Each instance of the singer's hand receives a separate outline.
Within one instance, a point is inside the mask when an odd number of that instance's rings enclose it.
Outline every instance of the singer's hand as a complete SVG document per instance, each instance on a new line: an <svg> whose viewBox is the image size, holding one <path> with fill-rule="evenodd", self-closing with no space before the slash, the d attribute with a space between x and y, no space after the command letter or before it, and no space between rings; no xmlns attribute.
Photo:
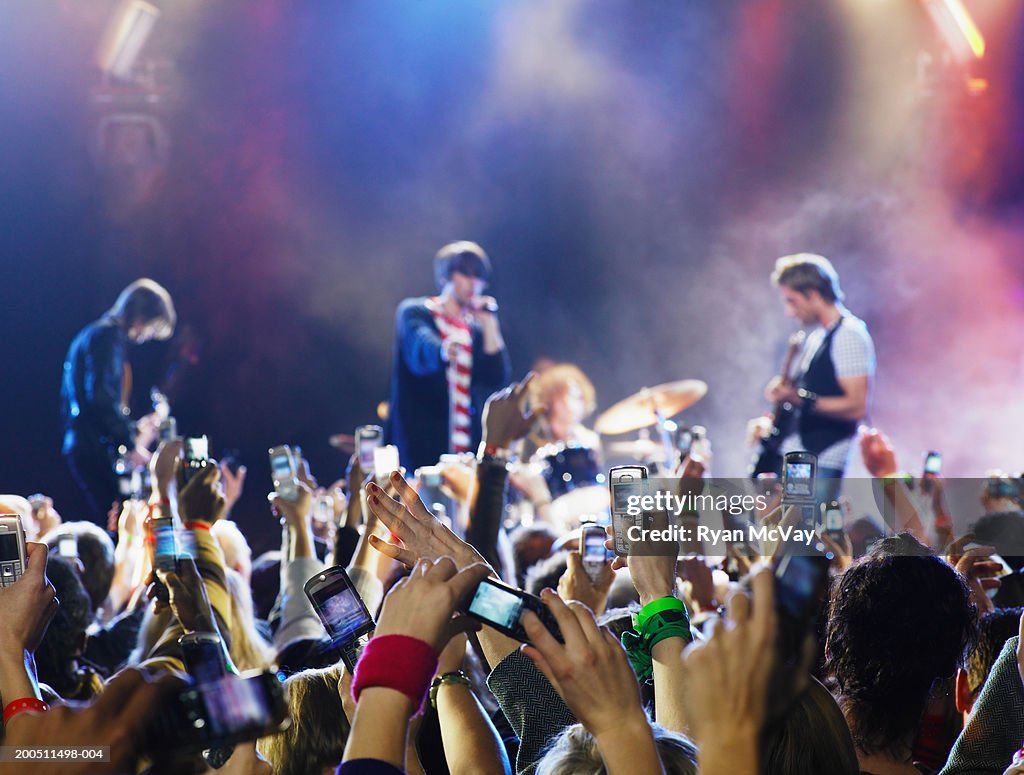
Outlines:
<svg viewBox="0 0 1024 775"><path fill-rule="evenodd" d="M494 297L490 296L475 296L472 300L470 307L472 313L479 318L491 317L498 312L498 304Z"/></svg>

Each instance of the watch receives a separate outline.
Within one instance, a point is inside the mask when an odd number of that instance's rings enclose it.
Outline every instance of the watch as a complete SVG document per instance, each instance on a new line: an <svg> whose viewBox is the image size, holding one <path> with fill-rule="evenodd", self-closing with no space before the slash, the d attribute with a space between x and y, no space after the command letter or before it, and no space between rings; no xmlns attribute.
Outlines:
<svg viewBox="0 0 1024 775"><path fill-rule="evenodd" d="M810 413L814 413L818 397L817 393L801 388L797 390L797 395L802 399L802 410Z"/></svg>
<svg viewBox="0 0 1024 775"><path fill-rule="evenodd" d="M429 691L429 700L432 707L437 709L437 696L440 686L444 684L460 684L472 689L472 682L463 670L457 670L439 675L434 678Z"/></svg>

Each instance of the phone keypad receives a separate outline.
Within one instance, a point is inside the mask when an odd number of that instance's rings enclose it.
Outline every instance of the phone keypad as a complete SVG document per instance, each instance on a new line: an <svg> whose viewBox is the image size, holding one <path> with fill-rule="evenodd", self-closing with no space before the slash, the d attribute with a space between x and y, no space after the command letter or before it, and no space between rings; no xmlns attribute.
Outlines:
<svg viewBox="0 0 1024 775"><path fill-rule="evenodd" d="M0 587L5 587L13 585L21 576L23 571L21 563L17 561L0 563Z"/></svg>

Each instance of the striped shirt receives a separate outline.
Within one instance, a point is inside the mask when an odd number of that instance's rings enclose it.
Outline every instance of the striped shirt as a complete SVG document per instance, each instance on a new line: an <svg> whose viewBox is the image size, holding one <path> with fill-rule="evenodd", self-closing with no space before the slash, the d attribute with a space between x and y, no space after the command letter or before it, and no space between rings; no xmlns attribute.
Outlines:
<svg viewBox="0 0 1024 775"><path fill-rule="evenodd" d="M473 361L472 338L470 326L467 320L452 317L446 314L441 304L435 299L430 299L427 304L442 340L442 353L448 352L449 343L454 341L455 349L448 361L446 373L450 398L449 424L450 452L457 453L469 451L471 444L471 396L470 389Z"/></svg>

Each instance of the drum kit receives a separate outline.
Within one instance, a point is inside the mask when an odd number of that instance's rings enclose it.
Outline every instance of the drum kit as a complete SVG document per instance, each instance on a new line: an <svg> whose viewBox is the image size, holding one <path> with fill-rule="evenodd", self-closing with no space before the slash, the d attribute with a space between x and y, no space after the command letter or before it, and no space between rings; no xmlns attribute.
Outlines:
<svg viewBox="0 0 1024 775"><path fill-rule="evenodd" d="M677 424L672 418L695 404L707 394L708 386L704 381L687 379L645 388L613 405L597 418L594 430L603 435L618 435L638 431L638 438L610 442L605 449L612 458L624 458L651 466L653 475L668 475L694 440L703 434L704 428ZM549 520L563 528L575 528L581 521L594 520L606 525L609 519L609 502L598 451L584 446L550 444L537 451L528 465L539 466L553 498L549 508Z"/></svg>

